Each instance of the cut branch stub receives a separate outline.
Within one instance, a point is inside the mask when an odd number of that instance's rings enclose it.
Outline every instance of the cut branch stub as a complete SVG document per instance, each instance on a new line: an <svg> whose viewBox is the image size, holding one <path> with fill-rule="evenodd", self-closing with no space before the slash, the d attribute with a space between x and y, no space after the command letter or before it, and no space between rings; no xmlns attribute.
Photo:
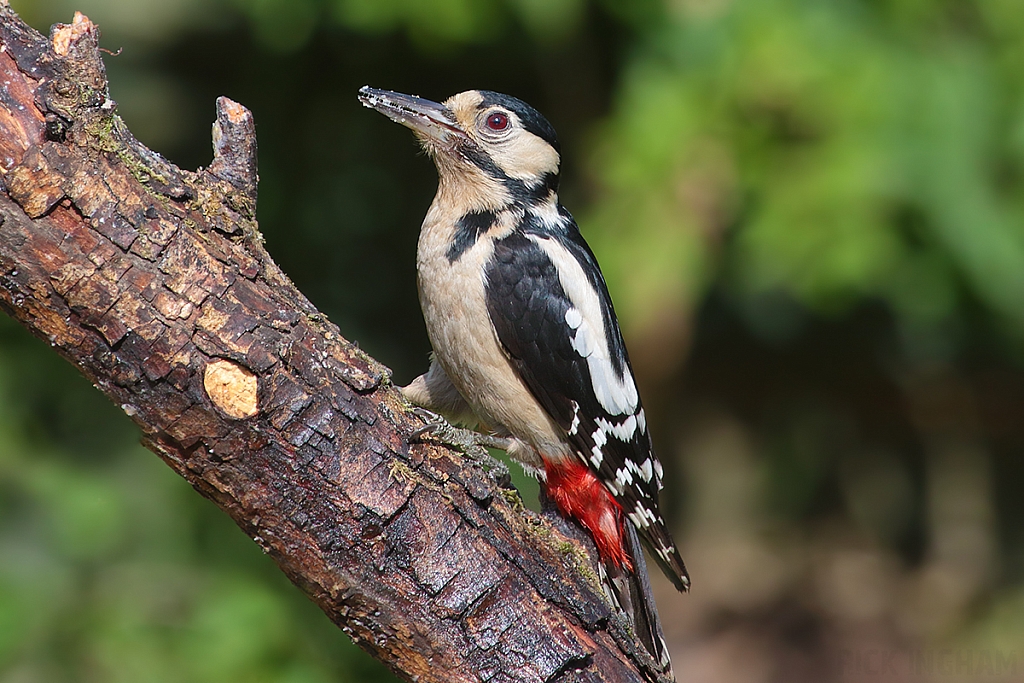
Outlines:
<svg viewBox="0 0 1024 683"><path fill-rule="evenodd" d="M0 6L0 74L7 85L0 111L0 306L63 355L140 426L146 444L257 541L291 579L358 643L405 678L426 681L656 681L652 662L609 608L593 578L589 541L575 528L524 510L515 493L499 488L482 471L445 444L409 444L408 437L420 424L389 380L388 371L345 339L290 282L265 252L256 225L256 147L251 113L224 97L218 101L214 161L206 171L184 172L135 141L114 110L98 50L99 30L80 13L71 25L56 25L49 41L23 24L8 7Z"/></svg>
<svg viewBox="0 0 1024 683"><path fill-rule="evenodd" d="M258 178L257 173L257 150L254 120L251 113L243 106L225 97L220 97L217 101L217 118L213 126L214 159L209 169L212 174L228 182L241 193L251 204L252 211L250 217L255 217Z"/></svg>

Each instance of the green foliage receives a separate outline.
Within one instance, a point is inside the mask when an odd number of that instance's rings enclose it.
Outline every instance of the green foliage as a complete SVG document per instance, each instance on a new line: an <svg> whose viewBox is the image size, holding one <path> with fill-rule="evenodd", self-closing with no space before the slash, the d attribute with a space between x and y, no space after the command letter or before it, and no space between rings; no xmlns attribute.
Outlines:
<svg viewBox="0 0 1024 683"><path fill-rule="evenodd" d="M1021 97L1019 81L1024 9L1014 3L804 2L792 0L762 0L745 2L684 2L655 30L627 66L591 167L603 189L590 214L612 281L626 291L628 318L656 317L666 298L691 306L722 271L738 296L749 297L774 289L784 289L813 310L840 314L866 299L883 299L907 325L934 325L960 313L966 296L977 298L1019 332L1024 328L1024 233L1021 208ZM637 241L664 245L639 278L634 273ZM960 10L972 15L973 23L956 24ZM629 229L622 230L625 216L637 217Z"/></svg>

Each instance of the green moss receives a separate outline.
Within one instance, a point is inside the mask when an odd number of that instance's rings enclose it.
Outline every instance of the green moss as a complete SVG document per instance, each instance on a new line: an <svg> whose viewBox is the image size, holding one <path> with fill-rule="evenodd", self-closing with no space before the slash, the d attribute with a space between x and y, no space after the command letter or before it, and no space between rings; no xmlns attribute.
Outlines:
<svg viewBox="0 0 1024 683"><path fill-rule="evenodd" d="M501 491L501 495L510 506L518 513L522 513L525 509L524 504L517 490L513 489L503 489Z"/></svg>
<svg viewBox="0 0 1024 683"><path fill-rule="evenodd" d="M389 478L393 480L410 481L415 481L422 484L422 478L411 468L403 462L399 460L394 460L389 466Z"/></svg>
<svg viewBox="0 0 1024 683"><path fill-rule="evenodd" d="M119 132L125 129L125 125L119 116L115 114L94 114L87 117L83 124L83 129L90 139L90 145L105 152L114 153L125 166L140 183L145 184L153 180L163 183L167 183L168 179L130 151L120 138Z"/></svg>
<svg viewBox="0 0 1024 683"><path fill-rule="evenodd" d="M94 116L87 119L83 125L83 130L87 133L91 140L91 144L95 147L103 151L120 153L120 149L121 145L116 141L114 134L114 115L107 115L105 116Z"/></svg>
<svg viewBox="0 0 1024 683"><path fill-rule="evenodd" d="M567 540L557 543L557 549L562 555L571 561L580 575L587 579L590 584L603 594L603 589L599 578L592 568L591 559L586 551L578 544Z"/></svg>
<svg viewBox="0 0 1024 683"><path fill-rule="evenodd" d="M114 150L106 150L109 151L114 151L125 166L140 183L145 184L153 180L166 184L168 182L166 178L147 165L140 159L123 146L119 146Z"/></svg>

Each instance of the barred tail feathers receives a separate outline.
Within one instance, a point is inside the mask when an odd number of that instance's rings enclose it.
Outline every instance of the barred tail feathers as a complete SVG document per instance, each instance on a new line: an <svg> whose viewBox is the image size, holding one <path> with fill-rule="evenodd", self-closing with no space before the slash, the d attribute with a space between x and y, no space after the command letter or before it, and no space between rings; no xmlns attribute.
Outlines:
<svg viewBox="0 0 1024 683"><path fill-rule="evenodd" d="M587 466L577 460L557 463L545 460L546 492L563 515L577 521L590 532L599 553L598 569L607 597L629 620L637 636L664 674L672 676L671 662L652 593L643 552L637 532L633 525L625 522L621 507Z"/></svg>

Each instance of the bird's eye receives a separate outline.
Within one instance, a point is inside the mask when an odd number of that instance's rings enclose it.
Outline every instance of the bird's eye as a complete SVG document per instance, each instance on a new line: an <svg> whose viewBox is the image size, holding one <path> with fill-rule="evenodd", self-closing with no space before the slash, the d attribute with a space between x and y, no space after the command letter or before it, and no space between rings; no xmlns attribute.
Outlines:
<svg viewBox="0 0 1024 683"><path fill-rule="evenodd" d="M506 129L509 124L508 116L500 112L496 112L489 115L486 121L486 125L493 131L501 131Z"/></svg>

